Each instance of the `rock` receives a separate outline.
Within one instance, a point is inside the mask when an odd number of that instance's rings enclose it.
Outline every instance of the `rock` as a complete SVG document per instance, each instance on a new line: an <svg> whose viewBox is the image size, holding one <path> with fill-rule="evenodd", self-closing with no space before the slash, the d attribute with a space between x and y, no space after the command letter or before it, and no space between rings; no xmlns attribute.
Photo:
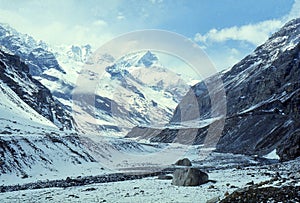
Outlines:
<svg viewBox="0 0 300 203"><path fill-rule="evenodd" d="M211 185L207 188L210 189L215 189L214 185Z"/></svg>
<svg viewBox="0 0 300 203"><path fill-rule="evenodd" d="M294 172L296 173L291 173L289 176L290 179L299 180L300 178L300 172Z"/></svg>
<svg viewBox="0 0 300 203"><path fill-rule="evenodd" d="M159 175L158 178L160 180L170 180L174 178L170 175Z"/></svg>
<svg viewBox="0 0 300 203"><path fill-rule="evenodd" d="M254 181L252 181L247 183L245 184L247 185L254 185Z"/></svg>
<svg viewBox="0 0 300 203"><path fill-rule="evenodd" d="M208 182L208 174L199 170L200 169L192 168L179 168L181 169L176 169L173 174L173 179L172 184L178 186L197 186L205 183Z"/></svg>
<svg viewBox="0 0 300 203"><path fill-rule="evenodd" d="M281 187L274 187L252 188L246 188L242 191L236 191L231 194L227 196L222 200L219 202L223 203L242 202L299 202L300 195L299 192L300 186L285 186Z"/></svg>
<svg viewBox="0 0 300 203"><path fill-rule="evenodd" d="M218 197L214 197L214 198L207 200L207 202L205 203L216 203L220 201L220 198Z"/></svg>
<svg viewBox="0 0 300 203"><path fill-rule="evenodd" d="M183 158L185 159L181 159L176 162L175 165L182 166L192 166L191 161L187 158Z"/></svg>

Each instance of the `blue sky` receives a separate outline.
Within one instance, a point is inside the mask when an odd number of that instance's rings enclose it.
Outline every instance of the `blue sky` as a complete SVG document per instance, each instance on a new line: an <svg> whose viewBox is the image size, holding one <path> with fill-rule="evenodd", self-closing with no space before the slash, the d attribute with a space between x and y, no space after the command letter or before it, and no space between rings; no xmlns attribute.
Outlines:
<svg viewBox="0 0 300 203"><path fill-rule="evenodd" d="M291 18L300 17L300 0L185 0L90 0L27 0L0 0L0 22L9 24L19 31L29 34L50 44L92 44L95 48L121 34L142 29L163 29L181 34L197 42L209 56L219 70L229 67L249 53L257 46L262 43L275 31Z"/></svg>

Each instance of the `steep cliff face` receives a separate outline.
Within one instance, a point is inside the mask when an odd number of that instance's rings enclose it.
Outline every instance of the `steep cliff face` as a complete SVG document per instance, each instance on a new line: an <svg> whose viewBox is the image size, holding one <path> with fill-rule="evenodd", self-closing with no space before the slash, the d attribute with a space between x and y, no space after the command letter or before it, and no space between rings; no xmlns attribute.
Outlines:
<svg viewBox="0 0 300 203"><path fill-rule="evenodd" d="M57 126L62 129L73 129L74 125L73 121L70 115L65 110L63 105L53 98L49 90L38 81L33 78L30 74L29 67L23 62L22 62L18 56L8 54L0 50L0 80L8 86L26 103L37 112L46 118L51 121Z"/></svg>
<svg viewBox="0 0 300 203"><path fill-rule="evenodd" d="M216 146L217 151L239 153L264 155L276 149L280 157L284 160L291 159L299 156L299 138L298 133L300 126L299 120L300 110L300 25L300 19L295 19L288 23L280 30L271 36L267 42L260 46L251 54L234 66L228 71L217 74L195 85L192 89L183 99L176 109L170 123L176 125L193 120L201 120L211 118L211 114L212 108L210 95L219 93L224 87L226 94L226 104L222 103L217 104L218 108L226 108L227 112L224 129L220 138ZM179 129L164 129L163 132L151 138L152 141L173 142L176 136L170 139L170 135ZM194 140L194 144L202 144L203 140L207 133L208 125L204 127L198 127L198 133ZM206 85L220 76L224 85L223 87L217 86L209 90ZM189 104L193 96L197 98L196 104ZM135 129L128 136L135 135ZM186 128L180 131L191 130ZM199 114L195 114L196 110ZM184 114L189 116L181 116Z"/></svg>

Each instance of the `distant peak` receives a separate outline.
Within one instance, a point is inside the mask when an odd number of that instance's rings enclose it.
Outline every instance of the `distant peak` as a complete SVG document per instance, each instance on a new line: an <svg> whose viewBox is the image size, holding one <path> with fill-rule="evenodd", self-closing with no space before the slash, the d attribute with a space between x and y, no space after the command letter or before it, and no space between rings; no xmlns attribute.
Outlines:
<svg viewBox="0 0 300 203"><path fill-rule="evenodd" d="M157 56L148 50L143 56L139 59L138 64L139 65L143 64L145 67L149 67L154 64L154 63L158 61L158 60Z"/></svg>

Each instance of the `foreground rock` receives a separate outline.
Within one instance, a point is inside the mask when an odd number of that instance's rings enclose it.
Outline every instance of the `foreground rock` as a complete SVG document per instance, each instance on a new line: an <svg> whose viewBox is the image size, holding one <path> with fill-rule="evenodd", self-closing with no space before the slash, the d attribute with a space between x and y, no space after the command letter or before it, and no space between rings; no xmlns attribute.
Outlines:
<svg viewBox="0 0 300 203"><path fill-rule="evenodd" d="M298 185L297 187L291 186L286 186L279 188L275 187L253 188L249 188L245 190L237 191L231 194L221 201L221 203L243 202L299 202L300 200L300 188Z"/></svg>
<svg viewBox="0 0 300 203"><path fill-rule="evenodd" d="M172 184L178 186L197 186L205 183L208 182L208 175L198 169L194 168L183 168L179 169L176 169L173 175L173 177Z"/></svg>
<svg viewBox="0 0 300 203"><path fill-rule="evenodd" d="M182 166L192 166L192 165L191 161L187 158L183 158L185 159L181 159L176 162L175 165Z"/></svg>

